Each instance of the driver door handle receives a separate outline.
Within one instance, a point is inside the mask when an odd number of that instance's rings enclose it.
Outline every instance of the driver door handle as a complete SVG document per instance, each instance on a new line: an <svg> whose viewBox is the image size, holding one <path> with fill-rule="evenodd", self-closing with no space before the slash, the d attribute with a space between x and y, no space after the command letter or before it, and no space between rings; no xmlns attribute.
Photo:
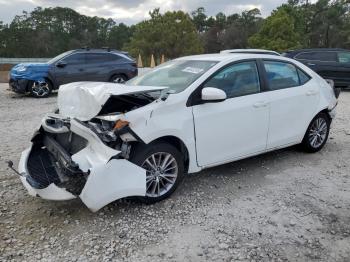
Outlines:
<svg viewBox="0 0 350 262"><path fill-rule="evenodd" d="M269 103L265 101L260 101L253 104L253 105L255 108L266 107Z"/></svg>

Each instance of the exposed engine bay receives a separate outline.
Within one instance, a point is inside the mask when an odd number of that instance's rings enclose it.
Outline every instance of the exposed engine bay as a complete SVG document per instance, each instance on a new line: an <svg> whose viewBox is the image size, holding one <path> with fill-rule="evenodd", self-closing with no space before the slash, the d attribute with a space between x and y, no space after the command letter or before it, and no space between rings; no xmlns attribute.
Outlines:
<svg viewBox="0 0 350 262"><path fill-rule="evenodd" d="M125 86L112 88L106 83L89 88L83 83L73 83L79 85L65 90L65 85L60 91L64 93L67 91L70 98L60 102L59 97L59 110L57 114L49 114L44 118L40 127L35 133L32 139L32 147L22 153L19 169L23 183L32 195L38 195L46 199L63 200L79 197L94 212L108 203L120 198L128 196L144 196L146 191L146 170L128 161L132 147L134 143L143 143L142 139L134 132L125 118L125 114L129 112L145 106L160 98L162 88L156 88L152 87L142 92L127 88L133 92L125 94ZM80 99L88 99L89 103L80 103L76 104L74 95L80 95ZM105 85L108 87L102 93L97 90ZM95 111L96 115L88 119Z"/></svg>

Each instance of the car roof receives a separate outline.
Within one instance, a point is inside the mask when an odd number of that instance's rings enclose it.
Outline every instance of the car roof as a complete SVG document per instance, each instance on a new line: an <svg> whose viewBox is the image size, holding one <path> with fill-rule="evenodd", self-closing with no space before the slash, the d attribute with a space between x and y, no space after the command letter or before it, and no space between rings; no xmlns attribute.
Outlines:
<svg viewBox="0 0 350 262"><path fill-rule="evenodd" d="M78 49L72 50L72 53L79 52L84 52L101 53L112 53L123 54L128 55L128 52L118 50L114 49L106 48L82 48Z"/></svg>
<svg viewBox="0 0 350 262"><path fill-rule="evenodd" d="M339 48L307 48L305 49L291 50L284 52L287 53L292 53L309 52L320 52L325 51L323 52L332 51L350 51L350 50Z"/></svg>
<svg viewBox="0 0 350 262"><path fill-rule="evenodd" d="M278 55L281 55L277 52L272 50L260 49L229 49L227 50L223 50L219 52L222 53L262 53L262 52L266 53L270 53Z"/></svg>
<svg viewBox="0 0 350 262"><path fill-rule="evenodd" d="M270 54L266 54L246 53L216 53L214 54L207 54L195 55L183 57L176 59L177 60L192 60L211 61L215 61L220 62L228 60L232 60L251 59L255 59L259 58L266 59L276 59L289 61L293 61L293 60L280 56L278 56Z"/></svg>

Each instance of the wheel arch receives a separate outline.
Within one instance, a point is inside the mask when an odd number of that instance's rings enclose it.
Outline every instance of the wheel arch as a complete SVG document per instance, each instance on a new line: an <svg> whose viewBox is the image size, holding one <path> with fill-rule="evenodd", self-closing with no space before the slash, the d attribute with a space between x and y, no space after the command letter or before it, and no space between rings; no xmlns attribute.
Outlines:
<svg viewBox="0 0 350 262"><path fill-rule="evenodd" d="M321 113L325 113L328 117L331 122L332 120L332 118L329 112L328 108L324 108L324 109L320 111L316 114L315 115L310 122L311 124L311 122L317 115Z"/></svg>
<svg viewBox="0 0 350 262"><path fill-rule="evenodd" d="M53 90L56 89L57 89L55 85L54 86L54 82L49 76L46 76L42 78L46 80L45 81L51 82L50 83ZM29 92L30 90L31 85L37 80L29 80L27 85L26 87L26 91Z"/></svg>
<svg viewBox="0 0 350 262"><path fill-rule="evenodd" d="M121 75L125 77L127 81L128 79L129 81L129 78L127 74L122 72L114 72L112 73L111 73L109 78L108 81L112 81L111 80L114 76Z"/></svg>
<svg viewBox="0 0 350 262"><path fill-rule="evenodd" d="M183 156L185 171L185 173L187 173L189 169L189 160L190 162L189 152L184 142L179 138L175 136L169 135L167 136L163 136L156 139L150 142L149 144L157 143L161 142L165 142L175 147Z"/></svg>

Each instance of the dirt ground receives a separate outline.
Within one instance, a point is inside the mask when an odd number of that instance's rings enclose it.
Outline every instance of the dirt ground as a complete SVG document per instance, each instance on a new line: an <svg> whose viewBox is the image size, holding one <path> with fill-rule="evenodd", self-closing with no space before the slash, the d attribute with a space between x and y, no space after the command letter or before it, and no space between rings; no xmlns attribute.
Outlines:
<svg viewBox="0 0 350 262"><path fill-rule="evenodd" d="M43 115L55 108L56 94L47 99L36 99L13 94L7 90L7 84L0 84L0 261L193 261L350 261L350 92L344 92L340 95L337 119L333 122L329 141L321 152L307 155L293 147L213 168L186 177L176 192L168 199L154 205L147 205L132 201L121 200L109 205L97 213L92 213L78 200L62 202L45 201L28 195L16 175L6 167L5 160L12 159L16 166L22 150L28 147L33 130L40 122Z"/></svg>

